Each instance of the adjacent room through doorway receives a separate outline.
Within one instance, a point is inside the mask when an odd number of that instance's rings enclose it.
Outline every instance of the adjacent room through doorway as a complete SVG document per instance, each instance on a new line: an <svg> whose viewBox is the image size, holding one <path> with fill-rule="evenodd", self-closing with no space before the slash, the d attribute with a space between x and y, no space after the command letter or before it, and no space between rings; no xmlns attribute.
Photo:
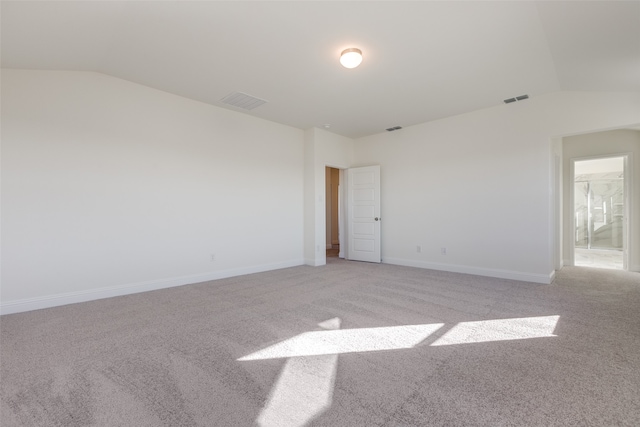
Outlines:
<svg viewBox="0 0 640 427"><path fill-rule="evenodd" d="M325 198L326 202L326 257L338 257L340 252L339 227L339 202L340 170L332 167L326 167L326 194Z"/></svg>
<svg viewBox="0 0 640 427"><path fill-rule="evenodd" d="M576 266L616 269L625 269L624 252L626 248L625 195L624 168L625 158L621 156L574 161L574 170L573 182L574 190L574 216L575 220L574 237L574 257Z"/></svg>

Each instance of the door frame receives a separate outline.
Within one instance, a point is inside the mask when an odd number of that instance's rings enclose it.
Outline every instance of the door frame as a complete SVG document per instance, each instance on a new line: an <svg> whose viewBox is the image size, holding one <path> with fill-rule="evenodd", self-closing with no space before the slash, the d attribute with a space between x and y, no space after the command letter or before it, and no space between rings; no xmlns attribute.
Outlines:
<svg viewBox="0 0 640 427"><path fill-rule="evenodd" d="M575 266L575 237L573 234L575 231L575 216L574 212L575 202L575 163L580 161L589 160L594 160L621 157L623 158L623 177L624 181L623 186L624 195L623 242L623 271L629 271L629 261L630 257L629 250L629 246L632 227L630 221L632 212L631 205L631 195L633 190L631 176L632 178L633 153L629 152L601 155L574 157L569 159L570 170L569 173L570 182L569 189L569 206L567 207L572 213L570 217L569 225L572 237L569 243L569 257L568 262L570 266Z"/></svg>
<svg viewBox="0 0 640 427"><path fill-rule="evenodd" d="M348 260L349 239L345 237L349 235L348 213L349 207L348 198L348 190L349 186L348 171L351 167L340 166L332 163L323 163L323 169L325 172L327 167L339 170L339 194L338 198L339 208L338 216L339 236L339 240L340 250L339 257ZM316 230L316 232L322 231L322 235L326 237L326 196L326 178L323 182L324 191L322 198L322 211L325 216L324 221L322 221L322 230ZM324 261L321 265L326 264L326 251L325 255L321 257ZM380 246L381 258L380 263L382 263L382 246ZM361 166L353 166L354 169ZM380 166L379 165L367 165L370 166ZM382 245L382 238L379 243Z"/></svg>
<svg viewBox="0 0 640 427"><path fill-rule="evenodd" d="M345 253L346 243L344 239L345 232L345 213L346 205L343 196L347 175L345 172L348 168L337 167L330 164L325 164L324 168L326 173L327 168L338 170L338 215L338 234L340 250L338 257L341 258L345 258ZM324 197L324 210L325 214L324 227L324 234L326 237L327 229L327 219L326 217L327 199L328 198ZM325 178L325 196L327 192L326 181Z"/></svg>
<svg viewBox="0 0 640 427"><path fill-rule="evenodd" d="M347 173L348 167L336 166L335 164L325 163L324 165L324 169L329 168L337 169L339 173L338 202L338 230L340 251L338 257L340 258L347 259L347 249L348 243L344 236L348 233L348 224L346 224L347 212L347 202L345 194L345 190L347 183ZM323 235L326 236L326 228L327 224L326 213L327 202L326 197L323 197L323 207L322 211L325 213L325 217L322 223ZM326 194L326 178L324 181L324 194ZM326 253L325 251L324 262L326 265Z"/></svg>

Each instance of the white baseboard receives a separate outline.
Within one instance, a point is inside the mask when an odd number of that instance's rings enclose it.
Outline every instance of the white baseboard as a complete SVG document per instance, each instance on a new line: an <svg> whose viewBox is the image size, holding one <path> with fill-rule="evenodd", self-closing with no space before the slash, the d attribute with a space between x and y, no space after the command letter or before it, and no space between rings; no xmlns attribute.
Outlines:
<svg viewBox="0 0 640 427"><path fill-rule="evenodd" d="M490 269L470 266L435 263L421 261L384 257L383 263L437 270L453 272L514 280L537 283L550 284L555 277L555 270L548 274L523 273L515 271L495 269Z"/></svg>
<svg viewBox="0 0 640 427"><path fill-rule="evenodd" d="M291 260L285 262L211 272L202 274L148 281L102 288L37 297L11 301L0 303L0 315L17 313L95 300L144 292L191 284L237 276L304 265L302 260Z"/></svg>
<svg viewBox="0 0 640 427"><path fill-rule="evenodd" d="M317 267L315 266L321 266L326 265L326 258L320 257L312 259L305 259L304 264L305 265Z"/></svg>

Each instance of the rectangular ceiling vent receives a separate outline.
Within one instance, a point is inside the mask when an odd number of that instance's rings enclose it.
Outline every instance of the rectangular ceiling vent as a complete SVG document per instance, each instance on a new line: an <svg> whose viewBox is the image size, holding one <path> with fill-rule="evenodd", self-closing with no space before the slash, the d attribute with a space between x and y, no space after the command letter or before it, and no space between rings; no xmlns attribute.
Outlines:
<svg viewBox="0 0 640 427"><path fill-rule="evenodd" d="M529 98L529 96L525 94L525 95L518 96L513 98L505 99L503 102L506 104L515 102L525 100Z"/></svg>
<svg viewBox="0 0 640 427"><path fill-rule="evenodd" d="M386 130L390 132L401 129L403 128L400 126L395 126L393 127L387 128Z"/></svg>
<svg viewBox="0 0 640 427"><path fill-rule="evenodd" d="M250 95L240 92L234 92L221 99L223 103L247 110L251 110L256 108L268 102L268 101L254 97Z"/></svg>

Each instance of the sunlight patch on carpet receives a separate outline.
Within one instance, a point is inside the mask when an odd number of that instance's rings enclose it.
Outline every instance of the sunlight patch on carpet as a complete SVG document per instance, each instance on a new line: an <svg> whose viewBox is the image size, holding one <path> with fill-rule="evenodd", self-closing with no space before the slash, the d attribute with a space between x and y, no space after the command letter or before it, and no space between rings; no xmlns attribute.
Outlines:
<svg viewBox="0 0 640 427"><path fill-rule="evenodd" d="M267 403L256 420L257 424L263 427L298 426L304 426L331 406L333 394L338 354L331 355L289 358L271 392Z"/></svg>
<svg viewBox="0 0 640 427"><path fill-rule="evenodd" d="M269 359L299 357L378 351L408 349L413 348L444 326L443 322L432 324L406 325L401 326L318 331L306 332L280 342L238 359L240 361L263 360ZM554 332L559 316L543 316L537 317L503 319L479 321L459 322L430 345L436 346L549 337L554 337Z"/></svg>
<svg viewBox="0 0 640 427"><path fill-rule="evenodd" d="M460 322L454 326L430 346L437 346L501 341L512 340L518 340L534 338L556 337L553 333L558 322L559 316L543 316L537 317L503 319L467 322Z"/></svg>
<svg viewBox="0 0 640 427"><path fill-rule="evenodd" d="M368 328L337 330L306 332L293 337L241 358L237 360L243 361L312 356L388 350L409 349L420 343L444 324L411 325L388 327Z"/></svg>
<svg viewBox="0 0 640 427"><path fill-rule="evenodd" d="M289 358L271 392L267 403L256 420L257 424L262 427L303 426L322 413L331 406L332 402L338 354L316 356ZM318 326L326 330L338 330L341 325L341 319L336 317L319 323Z"/></svg>
<svg viewBox="0 0 640 427"><path fill-rule="evenodd" d="M324 412L331 406L339 354L350 353L407 349L422 345L439 346L552 337L560 316L542 316L536 317L460 322L445 331L430 344L426 340L446 325L442 323L340 330L341 320L337 317L317 324L324 330L303 333L242 357L237 361L250 361L283 358L287 359L278 379L271 391L267 403L255 421L262 427L290 426L301 427Z"/></svg>

